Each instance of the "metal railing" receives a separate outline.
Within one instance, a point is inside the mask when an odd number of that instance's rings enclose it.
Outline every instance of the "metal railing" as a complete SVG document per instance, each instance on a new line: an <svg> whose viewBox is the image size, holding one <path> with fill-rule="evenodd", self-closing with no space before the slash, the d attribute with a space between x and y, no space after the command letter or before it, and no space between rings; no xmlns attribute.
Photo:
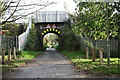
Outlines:
<svg viewBox="0 0 120 80"><path fill-rule="evenodd" d="M67 16L66 17L66 12L64 11L39 11L41 12L36 12L33 17L34 17L35 23L40 22L64 22L65 21Z"/></svg>

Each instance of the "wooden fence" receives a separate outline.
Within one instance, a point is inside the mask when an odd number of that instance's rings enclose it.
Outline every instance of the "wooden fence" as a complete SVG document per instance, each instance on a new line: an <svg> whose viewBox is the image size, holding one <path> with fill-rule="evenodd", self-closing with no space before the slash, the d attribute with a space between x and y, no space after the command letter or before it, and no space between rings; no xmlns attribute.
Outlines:
<svg viewBox="0 0 120 80"><path fill-rule="evenodd" d="M86 37L82 38L81 37L79 39L80 39L80 43L81 43L81 49L84 52L86 51L86 47L88 47L89 48L89 53L91 53L92 54L92 49L91 48L93 46L93 48L95 49L96 56L99 56L99 50L101 48L103 49L104 57L106 57L107 55L106 52L107 52L107 40L95 40L91 38L86 38ZM109 39L109 45L110 45L110 54L111 54L111 57L117 57L118 56L118 40L117 39ZM88 41L86 42L86 41ZM88 45L88 44L90 44ZM91 47L90 46L91 46Z"/></svg>

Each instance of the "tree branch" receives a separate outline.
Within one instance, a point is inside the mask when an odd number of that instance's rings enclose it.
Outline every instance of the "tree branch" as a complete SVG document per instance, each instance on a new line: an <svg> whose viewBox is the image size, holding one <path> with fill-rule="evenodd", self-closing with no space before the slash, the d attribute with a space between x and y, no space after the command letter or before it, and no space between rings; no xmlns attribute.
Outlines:
<svg viewBox="0 0 120 80"><path fill-rule="evenodd" d="M0 11L0 15L1 14L9 8L13 0L7 5L7 6L2 9L2 11ZM1 4L2 6L2 3L5 3L3 1ZM4 4L4 5L5 5L6 4Z"/></svg>
<svg viewBox="0 0 120 80"><path fill-rule="evenodd" d="M23 5L19 5L19 7L31 6L33 5L38 6L44 6L46 4L42 4L34 3L36 4L31 4ZM9 6L12 7L17 7L15 6Z"/></svg>
<svg viewBox="0 0 120 80"><path fill-rule="evenodd" d="M53 4L53 2L52 2L50 3L49 3L45 5L41 8L33 12L29 13L25 15L23 15L13 20L9 21L6 22L13 22L22 18L34 13L37 12L42 9L48 6L49 5ZM4 22L5 22L5 21L4 20ZM3 24L4 24L4 23L3 22Z"/></svg>
<svg viewBox="0 0 120 80"><path fill-rule="evenodd" d="M1 23L4 24L13 16L16 11L19 4L21 0L19 0L19 1L16 6L15 10L13 12L6 20Z"/></svg>
<svg viewBox="0 0 120 80"><path fill-rule="evenodd" d="M36 7L31 7L33 8L26 8L28 9L21 8L15 11L26 10L27 10L35 8Z"/></svg>

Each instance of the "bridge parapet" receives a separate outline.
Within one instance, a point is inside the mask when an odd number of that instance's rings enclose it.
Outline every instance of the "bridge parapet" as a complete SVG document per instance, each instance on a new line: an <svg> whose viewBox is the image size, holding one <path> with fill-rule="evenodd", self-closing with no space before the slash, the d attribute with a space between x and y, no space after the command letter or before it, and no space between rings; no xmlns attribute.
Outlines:
<svg viewBox="0 0 120 80"><path fill-rule="evenodd" d="M65 11L38 11L40 12L36 12L34 15L35 24L36 23L43 23L56 22L65 22L67 18L67 15Z"/></svg>

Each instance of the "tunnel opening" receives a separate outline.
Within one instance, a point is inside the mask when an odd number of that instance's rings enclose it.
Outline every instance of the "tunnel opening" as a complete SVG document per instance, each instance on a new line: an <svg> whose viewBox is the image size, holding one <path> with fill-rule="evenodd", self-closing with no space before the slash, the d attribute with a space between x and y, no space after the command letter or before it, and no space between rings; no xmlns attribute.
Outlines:
<svg viewBox="0 0 120 80"><path fill-rule="evenodd" d="M48 33L44 35L43 40L43 45L45 50L56 50L58 48L59 44L59 36L57 34L53 33Z"/></svg>

